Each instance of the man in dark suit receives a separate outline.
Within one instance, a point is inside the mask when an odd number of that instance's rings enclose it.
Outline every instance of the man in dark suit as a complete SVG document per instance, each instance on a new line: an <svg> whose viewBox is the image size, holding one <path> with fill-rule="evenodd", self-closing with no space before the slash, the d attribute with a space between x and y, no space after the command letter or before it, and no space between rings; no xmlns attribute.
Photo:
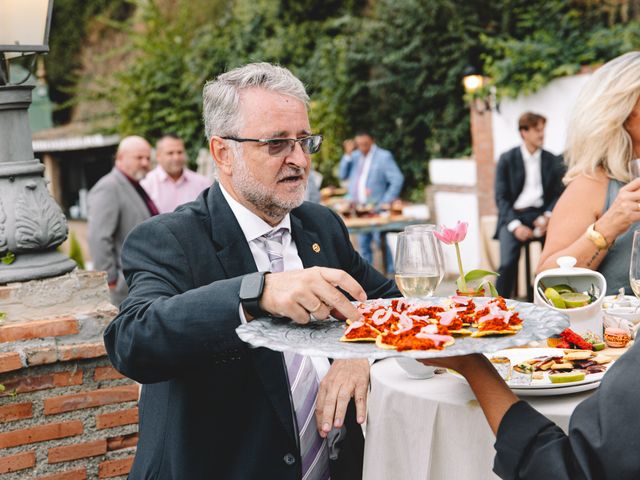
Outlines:
<svg viewBox="0 0 640 480"><path fill-rule="evenodd" d="M518 125L523 144L502 154L498 162L495 181L495 198L498 211L498 221L494 238L500 240L500 267L496 287L501 296L511 297L515 286L517 267L521 246L526 242L536 239L543 241L548 223L553 208L563 190L562 178L564 174L564 166L561 159L549 152L542 149L546 119L542 116L528 111L520 116Z"/></svg>
<svg viewBox="0 0 640 480"><path fill-rule="evenodd" d="M133 231L124 245L123 262L130 293L118 316L105 331L105 345L115 368L143 384L140 405L140 437L130 479L203 479L356 479L362 476L363 440L360 423L364 422L370 363L366 360L326 360L250 347L239 339L234 329L260 315L287 317L298 323L326 319L333 310L354 321L361 316L349 300L400 295L393 283L371 268L351 246L346 228L337 215L325 207L303 201L310 165L310 154L318 151L322 138L311 133L307 112L308 98L301 82L285 69L260 62L229 71L204 87L205 128L220 181L191 203L146 222Z"/></svg>

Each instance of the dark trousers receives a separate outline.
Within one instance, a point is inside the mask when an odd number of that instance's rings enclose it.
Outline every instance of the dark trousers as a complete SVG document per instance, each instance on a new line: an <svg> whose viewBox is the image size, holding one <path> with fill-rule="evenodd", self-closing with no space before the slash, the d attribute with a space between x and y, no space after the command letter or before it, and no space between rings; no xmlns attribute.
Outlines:
<svg viewBox="0 0 640 480"><path fill-rule="evenodd" d="M500 230L498 237L500 244L500 266L498 271L499 275L496 282L496 288L501 296L508 298L511 297L515 289L517 278L516 278L521 248L524 244L515 238L514 234L507 230L507 225L503 225ZM544 213L541 209L530 209L518 215L518 219L525 225L533 229L533 223L537 217ZM534 240L544 242L544 238Z"/></svg>

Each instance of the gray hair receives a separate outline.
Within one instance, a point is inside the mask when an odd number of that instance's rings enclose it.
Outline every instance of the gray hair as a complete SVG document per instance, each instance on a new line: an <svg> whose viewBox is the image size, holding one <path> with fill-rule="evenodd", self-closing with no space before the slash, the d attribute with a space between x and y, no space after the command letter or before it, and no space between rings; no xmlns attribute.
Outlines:
<svg viewBox="0 0 640 480"><path fill-rule="evenodd" d="M293 97L301 101L308 107L309 98L301 81L286 68L262 62L263 63L251 63L222 74L215 79L206 83L203 90L203 117L206 137L209 141L213 135L228 136L237 135L241 127L241 119L239 109L240 90L256 87L264 88L264 89Z"/></svg>

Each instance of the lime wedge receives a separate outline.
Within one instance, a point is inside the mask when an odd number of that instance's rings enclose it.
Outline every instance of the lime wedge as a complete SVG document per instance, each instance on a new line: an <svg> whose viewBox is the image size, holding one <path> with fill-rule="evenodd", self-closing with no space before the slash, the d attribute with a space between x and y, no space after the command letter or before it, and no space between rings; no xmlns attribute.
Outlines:
<svg viewBox="0 0 640 480"><path fill-rule="evenodd" d="M560 294L568 292L575 292L575 290L570 286L566 284L560 284L549 287L557 291Z"/></svg>
<svg viewBox="0 0 640 480"><path fill-rule="evenodd" d="M545 288L544 294L553 304L557 308L563 309L567 308L565 302L559 293L552 287Z"/></svg>
<svg viewBox="0 0 640 480"><path fill-rule="evenodd" d="M604 342L598 342L593 344L593 350L595 351L599 351L604 349L606 345Z"/></svg>
<svg viewBox="0 0 640 480"><path fill-rule="evenodd" d="M590 299L589 295L582 293L565 292L560 295L566 306L566 308L574 308L586 306L590 303Z"/></svg>
<svg viewBox="0 0 640 480"><path fill-rule="evenodd" d="M563 372L561 373L555 373L549 374L549 378L552 383L561 383L574 382L581 381L585 379L585 372Z"/></svg>

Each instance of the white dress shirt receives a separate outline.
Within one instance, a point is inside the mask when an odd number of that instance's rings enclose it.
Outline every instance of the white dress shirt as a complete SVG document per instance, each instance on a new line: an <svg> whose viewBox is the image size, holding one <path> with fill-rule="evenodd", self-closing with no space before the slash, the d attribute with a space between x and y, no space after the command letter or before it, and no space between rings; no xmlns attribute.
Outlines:
<svg viewBox="0 0 640 480"><path fill-rule="evenodd" d="M542 207L544 203L541 173L541 149L537 149L532 155L528 150L524 144L520 147L525 170L525 181L522 191L514 203L513 208L517 210L522 210L528 208L537 208ZM509 223L507 227L508 231L512 232L522 224L520 220L516 219Z"/></svg>
<svg viewBox="0 0 640 480"><path fill-rule="evenodd" d="M371 166L372 158L376 149L376 145L374 143L365 157L360 161L364 162L361 173L358 179L357 192L357 202L361 204L367 203L368 199L368 194L366 186L369 173Z"/></svg>
<svg viewBox="0 0 640 480"><path fill-rule="evenodd" d="M270 271L270 262L264 244L260 237L268 232L282 228L286 229L283 238L283 259L285 271L304 269L302 261L299 256L296 244L292 241L290 216L288 213L279 224L273 227L232 197L220 183L222 193L230 207L244 234L256 264L258 271ZM320 381L325 376L329 368L329 360L325 357L311 357ZM239 307L241 322L247 323L242 306Z"/></svg>

